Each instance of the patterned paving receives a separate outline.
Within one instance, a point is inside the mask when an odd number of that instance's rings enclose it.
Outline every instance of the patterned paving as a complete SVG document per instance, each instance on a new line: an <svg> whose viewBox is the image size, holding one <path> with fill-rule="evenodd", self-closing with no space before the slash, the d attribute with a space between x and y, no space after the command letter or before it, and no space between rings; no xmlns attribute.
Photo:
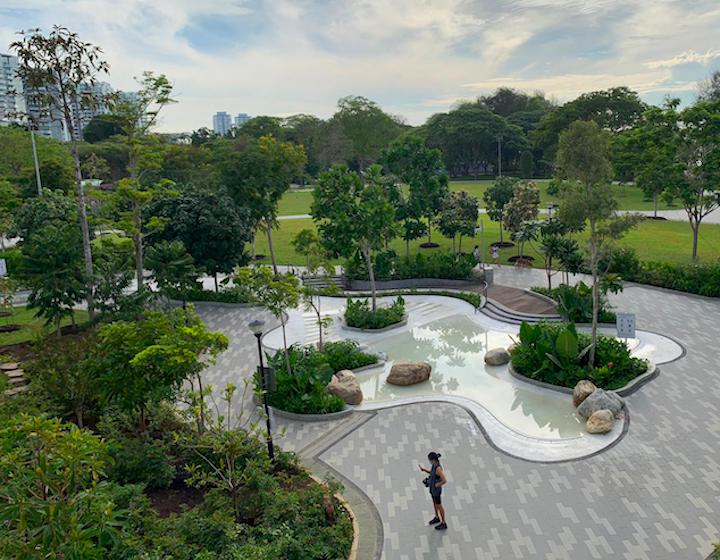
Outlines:
<svg viewBox="0 0 720 560"><path fill-rule="evenodd" d="M516 460L490 447L468 414L453 404L416 404L380 411L321 453L319 458L358 486L374 503L383 522L384 559L574 559L617 558L629 560L676 560L705 558L720 539L720 414L716 400L720 392L720 374L715 346L720 338L720 302L641 287L631 287L613 300L618 309L638 313L638 327L673 337L687 348L687 356L663 366L659 378L628 399L631 421L629 432L615 447L591 459L551 465ZM250 310L221 312L204 309L200 311L210 324L231 336L233 347L208 374L215 383L254 364L252 337L234 331L247 323ZM442 535L425 525L432 509L417 466L430 450L440 450L450 482L444 495L450 529ZM327 425L289 422L283 446L301 449L329 432ZM501 269L496 281L520 287L539 283L543 272Z"/></svg>

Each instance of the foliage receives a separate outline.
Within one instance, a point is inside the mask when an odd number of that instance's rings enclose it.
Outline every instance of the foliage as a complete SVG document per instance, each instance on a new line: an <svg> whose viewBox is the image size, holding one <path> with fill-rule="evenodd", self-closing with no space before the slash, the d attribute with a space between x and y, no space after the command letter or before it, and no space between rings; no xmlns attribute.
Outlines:
<svg viewBox="0 0 720 560"><path fill-rule="evenodd" d="M0 548L7 557L29 559L54 558L103 559L117 537L121 511L115 510L107 485L101 482L107 456L106 446L101 439L73 425L64 425L58 420L48 420L23 414L4 423L0 429L0 515L4 521L0 534Z"/></svg>
<svg viewBox="0 0 720 560"><path fill-rule="evenodd" d="M403 297L399 296L389 307L378 307L372 310L367 299L356 299L348 298L344 317L346 324L350 327L372 330L377 329L381 329L391 325L397 324L403 320L405 313L405 303Z"/></svg>
<svg viewBox="0 0 720 560"><path fill-rule="evenodd" d="M423 254L419 253L412 257L397 257L393 253L389 255L390 261L384 268L387 272L382 275L378 274L378 279L383 280L426 278L469 280L473 278L473 269L477 264L471 255L454 255L447 253L436 252L438 253ZM364 280L368 279L367 269L363 261L356 256L345 263L345 273L350 279ZM377 269L380 256L388 253L382 253L377 256L375 263Z"/></svg>
<svg viewBox="0 0 720 560"><path fill-rule="evenodd" d="M504 221L504 213L505 207L513 197L515 185L519 182L519 179L505 176L497 178L494 184L483 193L483 200L485 203L488 216L491 220L500 223L500 240L502 243L502 225Z"/></svg>
<svg viewBox="0 0 720 560"><path fill-rule="evenodd" d="M533 325L524 322L520 327L519 344L512 349L512 365L517 372L530 378L553 384L571 388L581 379L590 379L604 389L618 389L647 370L647 360L632 357L628 348L623 342L603 335L598 337L594 361L590 362L591 335L577 332L574 323L563 324L557 323L541 323Z"/></svg>
<svg viewBox="0 0 720 560"><path fill-rule="evenodd" d="M182 242L177 240L172 242L162 241L150 247L146 254L145 260L146 266L151 272L160 294L169 297L179 294L182 296L186 291L196 289L198 284L198 273L194 266L192 257L186 250Z"/></svg>
<svg viewBox="0 0 720 560"><path fill-rule="evenodd" d="M99 348L88 365L97 375L103 403L115 405L123 411L138 413L139 430L145 430L145 414L150 404L175 397L185 382L214 361L217 355L227 347L227 338L222 334L209 332L193 309L183 310L176 309L166 313L147 311L141 319L136 321L119 321L99 327Z"/></svg>
<svg viewBox="0 0 720 560"><path fill-rule="evenodd" d="M462 251L462 236L474 236L479 212L478 198L468 195L465 191L451 193L446 199L444 203L438 219L438 228L444 236L453 239L453 253L456 253L455 248L455 238L459 233L460 237L460 242L459 251Z"/></svg>
<svg viewBox="0 0 720 560"><path fill-rule="evenodd" d="M512 233L513 239L520 241L518 245L518 256L522 256L522 246L524 241L534 237L534 230L530 231L527 228L528 223L532 222L537 219L540 201L540 194L539 190L533 182L519 182L513 185L513 195L509 202L506 203L502 211L503 217L503 226ZM523 235L524 229L527 234Z"/></svg>
<svg viewBox="0 0 720 560"><path fill-rule="evenodd" d="M9 277L16 278L20 275L22 264L22 251L18 247L15 247L4 250L0 250L0 259L5 259L7 271Z"/></svg>
<svg viewBox="0 0 720 560"><path fill-rule="evenodd" d="M560 312L569 321L575 323L591 323L593 306L592 289L582 281L573 286L562 284L552 289L536 287L531 289L536 292L549 297L556 301ZM601 291L600 308L598 319L600 323L615 323L616 318L610 307L605 293Z"/></svg>
<svg viewBox="0 0 720 560"><path fill-rule="evenodd" d="M275 391L268 393L269 402L273 407L290 412L306 414L320 414L341 411L344 407L343 400L326 392L326 387L335 372L345 369L354 369L377 362L377 357L360 351L356 342L348 340L326 343L322 351L310 346L301 347L293 345L288 349L289 357L292 367L292 374L288 374L283 355L279 352L268 358L268 364L275 369L277 387Z"/></svg>
<svg viewBox="0 0 720 560"><path fill-rule="evenodd" d="M124 134L121 118L116 115L110 114L100 114L94 116L83 129L83 138L86 142L93 143L100 142L116 135Z"/></svg>
<svg viewBox="0 0 720 560"><path fill-rule="evenodd" d="M61 192L44 189L42 197L34 197L25 201L21 207L17 209L13 226L10 230L10 235L19 237L24 241L43 227L51 224L59 226L77 222L77 210L73 200Z"/></svg>

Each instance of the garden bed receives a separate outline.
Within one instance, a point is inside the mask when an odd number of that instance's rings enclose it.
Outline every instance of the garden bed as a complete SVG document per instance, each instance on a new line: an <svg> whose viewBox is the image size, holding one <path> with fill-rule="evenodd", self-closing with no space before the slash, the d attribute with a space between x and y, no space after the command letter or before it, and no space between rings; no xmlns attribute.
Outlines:
<svg viewBox="0 0 720 560"><path fill-rule="evenodd" d="M367 331L378 332L399 326L404 322L407 322L407 316L405 312L405 302L402 296L398 296L396 300L389 306L379 306L374 310L371 309L369 299L356 299L348 298L346 308L343 317L343 324L344 328L354 329L358 331L367 332Z"/></svg>

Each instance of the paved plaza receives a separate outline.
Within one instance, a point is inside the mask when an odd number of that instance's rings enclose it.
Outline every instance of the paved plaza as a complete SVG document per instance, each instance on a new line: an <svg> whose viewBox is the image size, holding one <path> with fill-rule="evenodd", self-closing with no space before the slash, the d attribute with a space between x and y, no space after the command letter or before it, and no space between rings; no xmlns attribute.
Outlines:
<svg viewBox="0 0 720 560"><path fill-rule="evenodd" d="M625 292L611 299L618 310L636 312L638 328L664 334L683 344L687 354L674 362L662 365L659 377L626 399L630 418L629 432L614 447L591 458L562 463L544 464L512 458L490 445L475 421L462 407L447 403L421 403L356 414L338 422L280 422L280 446L297 451L311 465L328 467L353 490L363 492L375 511L361 526L378 534L378 553L387 560L438 559L583 559L606 558L661 560L703 559L711 552L713 543L720 540L720 414L717 403L720 387L716 348L720 339L720 301L644 287L627 286ZM205 377L218 388L249 376L258 359L255 340L245 327L250 320L265 314L256 309L202 304L197 308L210 327L227 333L231 345ZM439 451L450 482L444 493L449 529L444 533L425 525L433 512L417 466L431 450ZM496 283L516 287L543 284L544 271L503 268L495 272Z"/></svg>

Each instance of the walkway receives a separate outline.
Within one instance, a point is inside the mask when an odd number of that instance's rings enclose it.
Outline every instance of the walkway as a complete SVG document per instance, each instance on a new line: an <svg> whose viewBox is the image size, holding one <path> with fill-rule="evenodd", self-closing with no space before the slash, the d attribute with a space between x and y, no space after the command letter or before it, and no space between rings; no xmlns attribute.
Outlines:
<svg viewBox="0 0 720 560"><path fill-rule="evenodd" d="M452 404L415 404L352 416L342 424L281 422L287 433L280 442L283 447L300 451L314 467L325 465L347 481L353 496L360 489L373 503L378 513L363 515L362 532L366 539L383 542L382 557L388 560L451 559L516 559L573 560L616 558L627 560L689 560L706 558L720 537L720 413L716 402L720 384L715 347L720 336L720 301L633 285L612 300L618 309L637 313L638 327L673 337L686 347L687 356L663 366L659 377L627 400L631 420L628 434L615 447L590 459L558 464L533 463L509 457L488 444L479 427L463 409ZM255 364L254 340L245 326L258 310L204 306L199 309L212 328L223 330L231 339L230 348L206 376L211 383L240 382ZM425 525L432 509L416 463L424 463L428 450L438 450L450 480L445 496L450 529L442 534ZM543 284L544 271L504 268L496 271L496 283L518 287ZM379 513L381 535L373 523Z"/></svg>

